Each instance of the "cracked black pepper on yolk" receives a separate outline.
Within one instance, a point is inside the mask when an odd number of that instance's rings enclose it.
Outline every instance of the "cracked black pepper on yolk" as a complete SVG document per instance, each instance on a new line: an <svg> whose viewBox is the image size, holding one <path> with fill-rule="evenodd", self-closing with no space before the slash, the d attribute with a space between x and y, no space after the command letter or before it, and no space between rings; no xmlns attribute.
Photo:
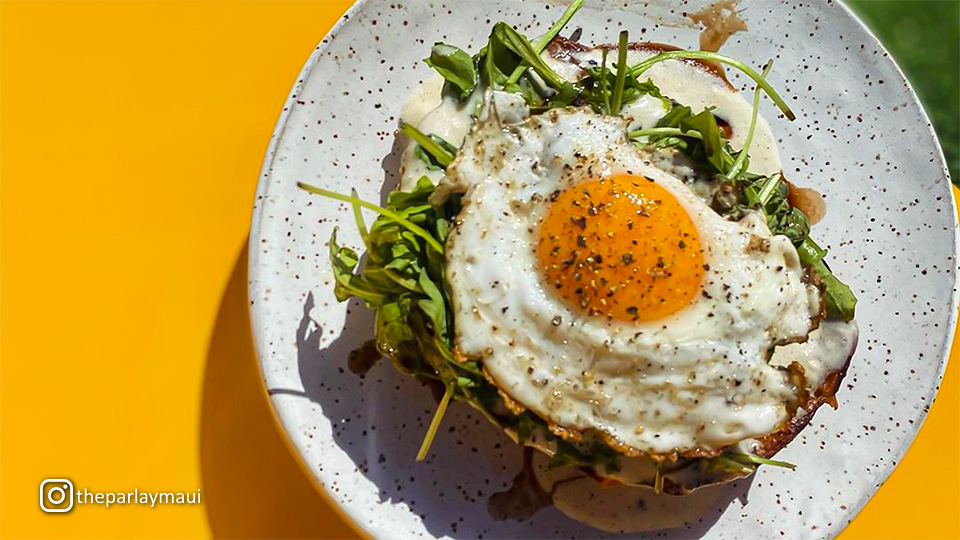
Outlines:
<svg viewBox="0 0 960 540"><path fill-rule="evenodd" d="M551 205L547 215L540 227L538 249L539 263L548 283L575 309L590 315L602 316L625 321L649 321L669 315L685 307L698 294L704 271L704 257L696 228L686 211L666 189L645 177L622 175L580 183L562 192Z"/></svg>

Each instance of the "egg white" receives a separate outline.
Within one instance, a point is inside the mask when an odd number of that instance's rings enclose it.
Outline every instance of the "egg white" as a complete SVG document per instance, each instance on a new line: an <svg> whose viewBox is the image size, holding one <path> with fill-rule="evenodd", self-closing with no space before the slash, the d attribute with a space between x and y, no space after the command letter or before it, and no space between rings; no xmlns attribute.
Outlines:
<svg viewBox="0 0 960 540"><path fill-rule="evenodd" d="M447 280L455 315L456 345L463 354L482 357L486 370L501 390L551 423L573 430L596 430L637 451L651 453L710 451L776 430L788 417L788 407L797 394L782 371L766 363L773 345L807 336L821 309L818 288L805 282L797 251L785 237L773 237L760 216L752 213L738 223L722 219L680 180L655 167L624 137L631 118L601 116L584 109L554 110L516 125L502 125L494 114L471 129L438 192L463 192L463 209L447 244ZM589 180L619 174L644 175L669 191L689 214L698 231L707 266L700 295L690 305L663 319L637 324L581 315L545 286L536 252L539 223L549 210L549 194Z"/></svg>

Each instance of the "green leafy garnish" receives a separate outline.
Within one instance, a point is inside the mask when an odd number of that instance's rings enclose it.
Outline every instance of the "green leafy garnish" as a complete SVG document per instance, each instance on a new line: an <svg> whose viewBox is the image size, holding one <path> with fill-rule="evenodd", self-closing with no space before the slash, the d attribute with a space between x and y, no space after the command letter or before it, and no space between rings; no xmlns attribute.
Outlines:
<svg viewBox="0 0 960 540"><path fill-rule="evenodd" d="M663 461L657 464L655 472L653 489L656 494L660 494L663 492L664 482L665 479Z"/></svg>
<svg viewBox="0 0 960 540"><path fill-rule="evenodd" d="M535 52L539 55L554 38L559 34L569 21L582 6L586 0L574 0L565 10L561 16L544 35L537 39L534 45ZM507 85L517 83L527 66L521 63L514 70L508 78L506 82Z"/></svg>
<svg viewBox="0 0 960 540"><path fill-rule="evenodd" d="M491 58L495 51L499 51L500 56L509 56L503 51L510 51L514 56L507 61L516 66L522 62L529 66L544 82L553 91L552 95L545 96L552 106L562 106L571 103L579 94L579 90L571 82L564 79L548 66L539 53L527 39L506 23L498 22L494 26L487 49L487 56ZM496 66L492 59L489 63ZM501 78L498 74L493 78Z"/></svg>
<svg viewBox="0 0 960 540"><path fill-rule="evenodd" d="M602 102L603 106L602 111L608 115L612 108L609 76L609 72L607 68L607 59L609 51L603 48L602 54L602 58L600 70L597 76L599 81L599 85L593 85L597 87L601 95L601 99L594 99L595 102ZM590 101L586 89L582 94L589 103Z"/></svg>
<svg viewBox="0 0 960 540"><path fill-rule="evenodd" d="M789 189L779 174L769 177L743 181L748 184L742 190L745 206L758 209L762 212L772 233L787 236L797 248L803 267L813 267L820 278L824 288L826 312L847 322L854 318L857 300L851 289L833 274L823 259L827 252L821 248L809 237L810 225L806 215L797 208L791 206L788 201Z"/></svg>
<svg viewBox="0 0 960 540"><path fill-rule="evenodd" d="M428 136L424 134L411 125L405 123L401 125L401 130L419 144L419 148L428 154L428 163L436 163L438 167L446 168L455 158L457 149L439 137ZM452 153L448 148L453 148Z"/></svg>
<svg viewBox="0 0 960 540"><path fill-rule="evenodd" d="M385 296L379 292L379 286L372 284L367 280L362 279L354 275L354 271L359 261L359 257L355 251L350 248L338 246L336 236L338 230L334 229L329 244L332 267L335 283L335 295L339 301L344 301L353 296L362 299L368 306L375 307L383 303Z"/></svg>
<svg viewBox="0 0 960 540"><path fill-rule="evenodd" d="M769 459L758 456L754 454L728 451L724 452L724 456L737 462L746 464L767 465L785 468L792 470L796 470L796 465L788 462Z"/></svg>
<svg viewBox="0 0 960 540"><path fill-rule="evenodd" d="M632 139L638 139L648 137L689 137L702 140L703 138L699 131L689 130L685 131L679 128L669 127L656 127L628 132L628 137Z"/></svg>
<svg viewBox="0 0 960 540"><path fill-rule="evenodd" d="M638 77L652 66L660 62L673 59L693 59L711 61L732 66L738 69L755 81L774 102L788 120L794 120L795 116L791 109L773 88L764 78L749 66L741 61L714 52L681 50L662 52L643 61L631 69L632 74Z"/></svg>
<svg viewBox="0 0 960 540"><path fill-rule="evenodd" d="M582 6L585 0L574 0L544 36L532 41L505 22L495 23L485 47L475 55L445 43L435 43L425 62L445 78L445 92L463 103L479 89L487 88L516 93L524 98L533 114L553 108L587 104L600 113L619 116L626 105L646 95L662 101L665 113L653 128L632 131L626 135L638 145L654 148L673 148L683 153L719 184L713 208L734 220L751 210L762 213L772 233L788 237L797 248L803 266L812 268L823 283L827 313L850 321L857 301L851 290L834 276L824 260L826 252L809 238L810 224L805 213L789 204L789 187L780 175L765 176L749 173L749 151L756 127L761 94L766 93L790 121L794 114L766 80L773 62L758 73L740 61L715 53L700 51L665 51L631 67L627 66L628 32L620 32L615 69L608 66L608 50L603 48L600 66L586 68L586 76L578 81L566 81L540 55ZM392 191L383 207L359 199L355 191L347 195L300 183L299 188L349 204L367 254L362 268L357 251L339 244L335 228L329 243L335 295L340 302L355 297L376 311L376 342L379 350L392 358L399 369L433 384L443 384L444 392L417 454L417 461L425 459L451 401L465 401L498 426L513 433L521 444L532 439L556 448L550 466L602 467L611 472L619 470L620 454L601 441L571 443L557 436L542 417L528 410L518 415L505 410L499 390L485 377L482 358L465 357L455 348L453 311L446 285L444 245L461 207L456 194L437 207L429 202L435 186L424 176L411 191ZM756 82L751 120L743 148L733 150L720 121L709 108L695 114L689 107L666 98L652 81L640 82L640 77L654 64L673 59L696 59L737 67ZM455 159L459 149L435 134L426 134L405 123L400 129L418 143L415 152L430 170L445 170ZM709 469L748 474L761 465L795 468L792 464L728 450L721 455L705 460L681 460L680 466L700 465ZM653 483L657 493L663 490L665 477L673 468L658 464ZM378 217L368 228L362 210L377 212ZM474 115L478 117L483 101L478 99Z"/></svg>
<svg viewBox="0 0 960 540"><path fill-rule="evenodd" d="M761 210L766 218L769 229L775 234L787 236L793 242L795 246L799 246L808 236L810 229L810 224L805 214L797 208L791 206L788 201L788 187L780 175L776 174L769 177L760 177L753 180L745 180L742 189L742 194L745 206Z"/></svg>
<svg viewBox="0 0 960 540"><path fill-rule="evenodd" d="M428 428L428 430L423 440L420 448L416 457L416 461L423 461L428 453L446 410L454 393L455 386L448 384L441 400Z"/></svg>
<svg viewBox="0 0 960 540"><path fill-rule="evenodd" d="M531 437L535 425L529 413L527 413L520 416L517 426L515 430L518 438L518 443L522 445Z"/></svg>
<svg viewBox="0 0 960 540"><path fill-rule="evenodd" d="M605 443L597 441L584 450L565 440L558 438L554 455L548 464L549 469L561 466L591 467L602 466L609 472L616 472L620 470L618 453Z"/></svg>
<svg viewBox="0 0 960 540"><path fill-rule="evenodd" d="M614 89L612 94L609 114L616 115L620 114L623 98L625 79L628 70L626 65L628 48L628 32L625 30L620 32L619 36L617 70L615 80Z"/></svg>
<svg viewBox="0 0 960 540"><path fill-rule="evenodd" d="M408 219L409 216L394 211L389 208L382 208L376 205L357 198L341 194L300 182L297 183L298 187L312 193L352 204L357 204L363 207L374 211L380 214L386 219L401 225L424 240L432 249L441 254L445 251L443 247L432 235ZM429 184L429 179L421 179L421 183L425 180Z"/></svg>
<svg viewBox="0 0 960 540"><path fill-rule="evenodd" d="M446 81L457 97L461 102L466 101L475 89L479 81L479 76L472 57L457 47L438 42L432 47L430 56L423 61L436 70Z"/></svg>
<svg viewBox="0 0 960 540"><path fill-rule="evenodd" d="M751 146L753 139L758 116L761 94L761 86L758 82L754 95L753 104L750 123L747 136L737 158L725 175L728 181L736 180L741 174L746 171L749 147ZM769 60L761 74L761 81L765 81L766 77L772 69L773 61Z"/></svg>
<svg viewBox="0 0 960 540"><path fill-rule="evenodd" d="M587 76L579 82L582 88L581 99L592 107L596 111L605 114L612 114L614 102L613 97L617 83L617 75L609 70L607 64L608 49L602 49L601 66L587 68ZM671 106L671 101L662 95L658 87L650 80L641 83L629 70L625 69L619 72L623 74L623 89L619 92L620 100L620 108L627 104L635 101L645 95L660 99L667 111Z"/></svg>
<svg viewBox="0 0 960 540"><path fill-rule="evenodd" d="M819 247L813 240L807 237L797 249L803 266L812 266L819 276L824 287L825 299L825 305L827 312L836 316L845 321L849 321L854 318L857 299L850 287L839 280L831 271L823 259L827 251Z"/></svg>
<svg viewBox="0 0 960 540"><path fill-rule="evenodd" d="M674 103L670 111L659 120L655 128L630 132L628 136L635 139L646 137L646 144L658 147L675 147L684 152L695 162L708 164L716 172L722 174L730 170L734 163L733 151L723 137L714 114L708 109L694 115L689 107Z"/></svg>
<svg viewBox="0 0 960 540"><path fill-rule="evenodd" d="M418 157L427 164L427 168L431 170L443 170L447 167L439 162L437 157L425 150L422 145L418 145L415 151ZM437 135L432 134L427 137L452 156L455 156L458 151L457 147L453 145Z"/></svg>
<svg viewBox="0 0 960 540"><path fill-rule="evenodd" d="M411 192L396 191L389 194L386 209L359 199L300 183L299 187L309 192L351 204L368 253L368 258L362 270L357 269L359 258L354 250L338 245L335 231L330 238L331 263L335 281L335 294L340 302L356 296L369 307L377 310L376 335L378 349L385 354L406 359L415 365L425 362L430 369L428 375L446 384L446 392L423 443L418 460L426 454L449 401L458 395L468 399L470 390L483 380L476 364L456 362L451 352L452 342L451 310L444 288L443 242L449 229L449 221L459 210L459 201L452 197L444 206L434 207L427 201L435 186L424 176ZM358 208L374 210L379 216L368 230Z"/></svg>
<svg viewBox="0 0 960 540"><path fill-rule="evenodd" d="M727 450L721 454L703 461L705 472L710 473L718 470L723 471L746 475L752 474L756 470L759 465L766 465L773 466L795 470L797 466L788 462L774 460L761 457L754 454L737 452L731 450Z"/></svg>

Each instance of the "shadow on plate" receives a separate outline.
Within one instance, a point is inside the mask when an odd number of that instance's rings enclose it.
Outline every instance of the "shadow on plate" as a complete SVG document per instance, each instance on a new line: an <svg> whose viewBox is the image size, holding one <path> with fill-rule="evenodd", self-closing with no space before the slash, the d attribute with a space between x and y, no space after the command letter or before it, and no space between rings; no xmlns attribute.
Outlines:
<svg viewBox="0 0 960 540"><path fill-rule="evenodd" d="M318 404L331 427L334 443L346 454L351 466L379 490L373 497L365 489L351 490L356 480L340 478L331 483L338 495L352 498L375 532L380 527L384 534L403 534L376 518L379 505L402 505L418 516L432 536L518 538L614 537L567 518L552 506L523 521L494 521L487 512L487 502L491 495L508 489L522 465L522 453L506 436L467 406L456 404L448 410L426 461L417 464L415 457L436 405L430 391L412 378L401 375L384 359L362 374L349 371L347 357L374 336L374 314L355 299L344 305L333 302L317 305L313 293L306 297L299 326L289 329L291 337L296 336L299 373L303 389L270 388L271 394L299 395ZM697 521L679 529L649 533L659 538L700 538L735 498L744 505L750 482L742 482L725 488L718 502ZM392 153L383 159L384 181L380 196L382 202L397 183L399 144L395 142ZM345 309L345 319L340 328L323 327L316 322L319 313Z"/></svg>
<svg viewBox="0 0 960 540"><path fill-rule="evenodd" d="M380 361L362 376L348 370L347 356L373 336L373 312L354 300L348 303L342 329L320 328L310 315L318 310L344 310L343 304L317 305L310 293L302 307L301 321L288 332L297 341L299 373L303 389L270 388L268 393L298 396L318 404L332 429L334 443L344 452L356 470L378 488L365 513L374 528L399 534L376 520L378 505L403 505L420 518L432 536L520 538L615 537L569 519L552 506L523 521L494 521L487 512L487 503L491 495L508 489L522 465L522 452L497 429L469 408L458 404L449 409L426 462L418 463L414 459L436 406L429 390L413 379L399 374L388 361ZM248 312L247 287L247 250L245 246L238 258L222 299L209 347L202 398L200 456L206 512L214 538L359 538L351 524L341 517L334 503L314 486L311 473L303 467L276 420L264 388L253 347ZM658 538L699 538L708 530L733 500L745 505L749 481L728 486L716 504L697 521L679 529L649 533ZM392 154L383 159L385 175L381 199L396 185L399 145L395 143ZM341 496L351 491L339 489Z"/></svg>
<svg viewBox="0 0 960 540"><path fill-rule="evenodd" d="M204 379L200 425L200 457L204 505L214 538L360 538L313 485L290 448L271 410L256 361L249 324L247 293L247 250L245 246L238 258L223 296L209 346Z"/></svg>
<svg viewBox="0 0 960 540"><path fill-rule="evenodd" d="M297 333L300 375L305 392L275 389L271 393L303 395L319 405L332 426L334 443L349 456L357 471L379 488L377 504L405 504L418 515L432 536L518 538L615 537L571 520L552 506L523 521L494 521L487 511L489 497L508 488L522 465L522 451L474 410L457 403L449 409L426 461L418 464L414 459L436 403L429 390L419 383L395 371L389 361L383 359L364 375L349 372L347 359L352 351L359 349L373 334L373 312L354 301L348 302L346 322L333 340L325 343L324 337L331 335L316 324L310 314L317 309L312 293L306 300ZM679 529L649 532L650 538L699 538L705 534L734 499L745 505L751 480L742 481L718 489L724 490L699 519ZM675 501L683 506L683 498Z"/></svg>

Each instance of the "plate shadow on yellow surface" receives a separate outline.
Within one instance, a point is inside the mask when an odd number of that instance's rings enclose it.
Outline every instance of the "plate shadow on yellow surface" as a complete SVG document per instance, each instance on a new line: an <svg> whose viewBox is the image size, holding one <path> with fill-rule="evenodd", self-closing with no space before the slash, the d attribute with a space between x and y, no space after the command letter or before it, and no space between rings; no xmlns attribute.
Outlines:
<svg viewBox="0 0 960 540"><path fill-rule="evenodd" d="M247 247L238 256L222 299L209 346L203 388L200 428L200 457L202 485L207 516L213 538L360 538L315 488L290 450L270 407L254 351L248 313L247 286Z"/></svg>

